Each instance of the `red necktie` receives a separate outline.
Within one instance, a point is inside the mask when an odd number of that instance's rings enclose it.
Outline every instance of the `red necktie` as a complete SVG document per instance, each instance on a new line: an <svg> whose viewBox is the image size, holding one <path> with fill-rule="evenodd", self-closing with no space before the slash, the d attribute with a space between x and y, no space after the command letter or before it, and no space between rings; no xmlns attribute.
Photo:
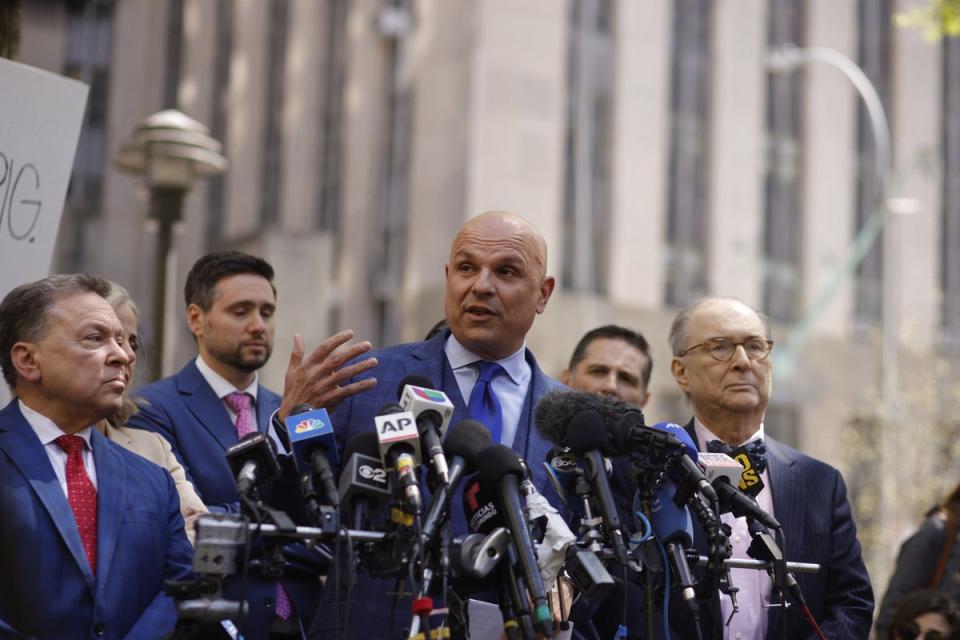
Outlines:
<svg viewBox="0 0 960 640"><path fill-rule="evenodd" d="M97 498L97 493L88 475L83 462L82 453L86 443L82 437L74 435L65 435L56 439L56 444L67 453L66 473L67 485L67 497L75 518L85 553L93 573L96 573Z"/></svg>

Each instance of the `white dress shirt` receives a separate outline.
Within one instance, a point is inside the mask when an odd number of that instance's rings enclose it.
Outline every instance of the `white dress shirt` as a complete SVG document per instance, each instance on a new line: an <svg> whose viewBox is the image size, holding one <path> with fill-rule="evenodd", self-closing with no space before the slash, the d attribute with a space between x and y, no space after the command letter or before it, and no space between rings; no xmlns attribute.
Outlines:
<svg viewBox="0 0 960 640"><path fill-rule="evenodd" d="M501 405L502 421L501 444L512 447L516 434L532 376L532 370L525 357L525 342L516 352L496 362L503 367L506 373L493 377L492 387ZM478 377L478 370L470 365L483 359L462 346L451 333L445 344L444 351L454 373L457 384L465 404L469 404L470 395Z"/></svg>
<svg viewBox="0 0 960 640"><path fill-rule="evenodd" d="M202 356L198 355L195 362L198 369L203 377L224 405L234 425L236 424L237 416L223 398L231 393L239 391L251 395L253 399L252 412L252 425L259 432L258 414L257 407L258 376L256 373L252 383L243 389L238 389L215 371L204 361ZM287 450L279 438L271 421L268 425L267 433L276 446L278 452L283 452Z"/></svg>
<svg viewBox="0 0 960 640"><path fill-rule="evenodd" d="M28 423L32 427L43 446L65 495L68 496L66 472L67 454L55 441L60 437L66 434L50 419L25 405L22 400L18 400L21 412ZM93 425L73 435L82 437L86 444L82 452L83 463L87 473L95 489L97 488L97 478L91 442Z"/></svg>
<svg viewBox="0 0 960 640"><path fill-rule="evenodd" d="M729 596L720 594L721 613L725 626L729 619L730 625L724 627L724 640L765 640L768 624L767 607L770 603L773 582L767 572L753 569L733 568L730 572L732 584L740 589L736 594L738 610L730 620L734 605ZM747 551L751 541L746 517L736 518L728 512L721 517L722 521L730 526L732 530L730 541L733 549L732 558L748 558ZM773 514L773 498L770 486L768 468L759 474L764 486L755 499L764 511ZM707 443L711 440L722 440L696 419L695 428L700 450L707 451ZM756 440L764 440L764 427L762 422L759 429L743 443L736 445L729 443L734 447Z"/></svg>

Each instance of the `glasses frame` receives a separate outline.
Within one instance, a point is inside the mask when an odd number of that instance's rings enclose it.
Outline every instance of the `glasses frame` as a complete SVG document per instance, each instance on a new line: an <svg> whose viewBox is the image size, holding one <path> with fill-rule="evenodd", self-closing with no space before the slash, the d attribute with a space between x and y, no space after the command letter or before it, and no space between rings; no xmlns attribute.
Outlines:
<svg viewBox="0 0 960 640"><path fill-rule="evenodd" d="M723 359L716 357L711 351L706 351L715 361L722 362L727 362L731 360L736 352L737 347L743 347L747 358L752 362L759 362L764 360L769 357L775 343L772 339L758 338L767 344L767 352L761 357L755 359L751 357L745 346L747 342L758 339L754 337L738 342L725 338L718 337L708 339L703 342L692 346L680 352L679 357L684 357L694 350L720 341L733 344L733 350L729 358Z"/></svg>

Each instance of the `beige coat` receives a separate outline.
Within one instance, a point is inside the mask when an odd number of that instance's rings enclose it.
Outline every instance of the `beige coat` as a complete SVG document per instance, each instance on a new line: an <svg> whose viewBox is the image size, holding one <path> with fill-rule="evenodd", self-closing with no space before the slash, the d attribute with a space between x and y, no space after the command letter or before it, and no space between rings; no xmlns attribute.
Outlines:
<svg viewBox="0 0 960 640"><path fill-rule="evenodd" d="M168 441L160 435L146 430L124 427L116 428L103 421L98 426L108 439L167 470L172 476L179 495L181 512L184 518L187 537L193 545L195 535L194 522L199 515L208 511L191 483L186 477L185 470L174 455Z"/></svg>

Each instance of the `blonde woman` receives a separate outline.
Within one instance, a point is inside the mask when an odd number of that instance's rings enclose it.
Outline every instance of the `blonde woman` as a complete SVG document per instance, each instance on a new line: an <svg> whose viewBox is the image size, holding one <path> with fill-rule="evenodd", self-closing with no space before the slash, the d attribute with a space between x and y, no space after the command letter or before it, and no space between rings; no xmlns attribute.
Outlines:
<svg viewBox="0 0 960 640"><path fill-rule="evenodd" d="M108 439L129 450L168 470L174 480L180 499L181 512L184 518L187 537L193 544L195 535L194 522L200 514L208 511L185 474L184 469L172 452L171 446L160 434L124 426L130 416L138 410L136 404L125 394L122 409L118 414L98 424L98 428ZM132 382L136 360L141 343L138 327L138 308L125 288L111 281L111 290L107 299L114 309L123 327L126 338L124 348L130 360L127 373L127 380Z"/></svg>

